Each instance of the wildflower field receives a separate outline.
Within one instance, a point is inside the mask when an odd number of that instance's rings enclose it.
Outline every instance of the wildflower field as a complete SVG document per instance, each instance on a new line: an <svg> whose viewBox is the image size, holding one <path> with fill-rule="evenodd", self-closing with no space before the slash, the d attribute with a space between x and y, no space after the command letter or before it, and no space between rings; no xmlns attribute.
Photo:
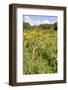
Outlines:
<svg viewBox="0 0 68 90"><path fill-rule="evenodd" d="M57 73L57 31L52 29L51 30L49 29L43 30L39 28L32 28L25 30L25 29L24 27L23 38L24 38L23 45L23 58L24 56L23 63L23 73L24 75L35 74L46 74L53 73Z"/></svg>

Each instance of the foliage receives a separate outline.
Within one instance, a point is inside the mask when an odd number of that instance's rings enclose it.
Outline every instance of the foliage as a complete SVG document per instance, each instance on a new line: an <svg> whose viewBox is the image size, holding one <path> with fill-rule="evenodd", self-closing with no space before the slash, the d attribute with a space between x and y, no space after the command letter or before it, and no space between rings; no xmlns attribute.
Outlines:
<svg viewBox="0 0 68 90"><path fill-rule="evenodd" d="M37 26L38 25L31 26L29 23L23 22L23 26L24 30L31 30L35 29L38 30L36 29L47 30L53 30L57 31L57 22L53 24L41 24Z"/></svg>
<svg viewBox="0 0 68 90"><path fill-rule="evenodd" d="M44 28L45 30L48 29L48 30L54 27L50 24L41 24L40 23L39 28L43 30Z"/></svg>
<svg viewBox="0 0 68 90"><path fill-rule="evenodd" d="M24 51L23 54L24 58L23 63L23 73L27 75L28 74L44 74L53 73L57 73L57 31L55 31L55 30L51 28L47 29L44 30L38 27L35 28L34 26L33 28L31 27L28 28L29 25L27 25L28 31L27 29L26 31L24 27L24 36L23 34L24 38L24 42L23 47L24 47L23 50Z"/></svg>
<svg viewBox="0 0 68 90"><path fill-rule="evenodd" d="M58 31L57 30L57 23L55 23L53 24L54 30Z"/></svg>
<svg viewBox="0 0 68 90"><path fill-rule="evenodd" d="M29 30L31 27L29 23L27 23L23 22L23 28L25 28L25 30Z"/></svg>

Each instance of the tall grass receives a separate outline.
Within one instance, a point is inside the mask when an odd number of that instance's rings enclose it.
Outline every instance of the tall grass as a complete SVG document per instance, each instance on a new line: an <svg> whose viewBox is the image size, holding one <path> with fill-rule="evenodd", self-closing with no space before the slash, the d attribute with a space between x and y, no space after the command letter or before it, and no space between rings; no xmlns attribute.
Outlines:
<svg viewBox="0 0 68 90"><path fill-rule="evenodd" d="M24 43L23 48L24 48L23 52L24 54L23 53L24 58L23 63L23 72L25 75L30 74L44 74L53 73L57 73L57 31L51 30L40 30L32 29L34 30L30 30L24 31L23 38L24 36Z"/></svg>

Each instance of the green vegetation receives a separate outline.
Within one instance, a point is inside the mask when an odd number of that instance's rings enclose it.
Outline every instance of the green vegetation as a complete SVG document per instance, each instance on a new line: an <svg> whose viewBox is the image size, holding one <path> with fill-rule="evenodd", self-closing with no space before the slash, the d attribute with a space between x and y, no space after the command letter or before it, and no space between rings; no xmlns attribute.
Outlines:
<svg viewBox="0 0 68 90"><path fill-rule="evenodd" d="M24 46L23 52L24 50L23 54L24 58L23 63L23 72L25 75L32 74L44 74L53 73L57 73L57 23L51 25L47 24L36 26L30 26L30 24L26 23L24 23L24 33L23 35L24 39L23 48Z"/></svg>

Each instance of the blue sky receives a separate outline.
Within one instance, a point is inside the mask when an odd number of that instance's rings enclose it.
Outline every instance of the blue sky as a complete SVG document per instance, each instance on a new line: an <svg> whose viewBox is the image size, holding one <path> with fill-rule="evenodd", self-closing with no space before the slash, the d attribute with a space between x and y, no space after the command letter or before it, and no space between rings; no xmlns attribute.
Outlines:
<svg viewBox="0 0 68 90"><path fill-rule="evenodd" d="M37 16L33 15L35 16L31 15L25 15L24 18L24 22L26 22L31 23L29 24L33 26L34 25L47 24L52 24L56 22L57 22L57 16L43 16L35 15Z"/></svg>

